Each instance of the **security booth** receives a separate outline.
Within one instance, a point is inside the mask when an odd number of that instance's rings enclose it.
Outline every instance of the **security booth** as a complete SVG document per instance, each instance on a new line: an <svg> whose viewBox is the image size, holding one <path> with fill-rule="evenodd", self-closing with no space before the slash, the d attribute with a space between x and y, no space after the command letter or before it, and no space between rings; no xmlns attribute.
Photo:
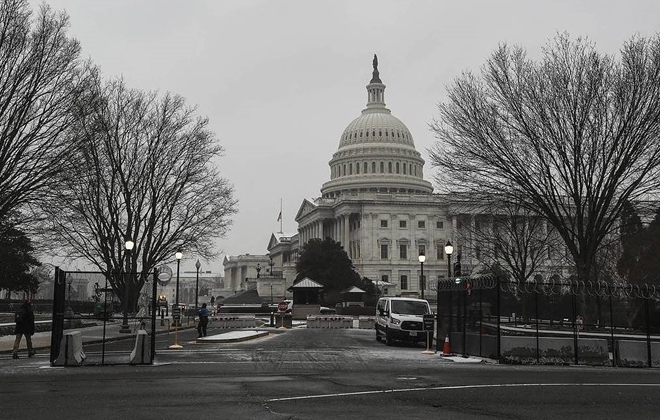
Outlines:
<svg viewBox="0 0 660 420"><path fill-rule="evenodd" d="M320 284L306 277L291 285L287 290L292 293L293 299L292 318L298 320L306 320L308 315L319 315L321 306L320 303L320 294L324 287Z"/></svg>
<svg viewBox="0 0 660 420"><path fill-rule="evenodd" d="M342 299L341 307L348 307L355 306L364 307L364 295L366 292L358 287L354 286L340 292Z"/></svg>

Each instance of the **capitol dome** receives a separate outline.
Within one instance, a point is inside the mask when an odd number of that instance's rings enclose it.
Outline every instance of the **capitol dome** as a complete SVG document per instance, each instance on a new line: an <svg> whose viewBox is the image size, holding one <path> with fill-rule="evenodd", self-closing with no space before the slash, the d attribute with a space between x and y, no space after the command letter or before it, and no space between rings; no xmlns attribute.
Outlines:
<svg viewBox="0 0 660 420"><path fill-rule="evenodd" d="M349 123L341 136L338 150L334 154L329 164L331 171L331 180L323 184L321 191L323 197L328 198L339 196L342 192L360 192L415 193L430 194L433 190L431 183L423 179L423 169L424 161L414 145L413 137L404 123L392 115L390 110L385 107L384 96L385 86L379 77L377 56L374 56L372 79L366 87L368 94L367 106L356 119Z"/></svg>

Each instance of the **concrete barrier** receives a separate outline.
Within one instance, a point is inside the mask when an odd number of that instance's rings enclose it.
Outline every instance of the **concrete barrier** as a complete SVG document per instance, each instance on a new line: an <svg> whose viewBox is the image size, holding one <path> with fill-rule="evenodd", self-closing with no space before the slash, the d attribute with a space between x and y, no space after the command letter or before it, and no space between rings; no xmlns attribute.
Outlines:
<svg viewBox="0 0 660 420"><path fill-rule="evenodd" d="M646 341L632 340L617 340L616 343L617 354L616 362L618 366L627 367L648 367L648 347ZM660 367L660 342L651 342L651 367Z"/></svg>
<svg viewBox="0 0 660 420"><path fill-rule="evenodd" d="M537 364L536 349L537 341L536 337L502 336L501 341L501 358L503 362L525 364ZM539 337L539 364L575 364L574 338L546 337ZM602 366L610 364L607 339L579 338L578 343L578 364ZM452 338L459 334L453 333Z"/></svg>
<svg viewBox="0 0 660 420"><path fill-rule="evenodd" d="M130 355L129 364L151 364L151 357L150 344L148 340L148 335L146 330L142 329L137 331L134 349L133 350Z"/></svg>
<svg viewBox="0 0 660 420"><path fill-rule="evenodd" d="M345 316L327 315L309 315L307 318L307 328L339 329L352 328L353 321L352 317Z"/></svg>
<svg viewBox="0 0 660 420"><path fill-rule="evenodd" d="M84 363L86 356L82 347L82 336L79 330L65 333L61 342L59 355L53 364L55 366L80 366Z"/></svg>
<svg viewBox="0 0 660 420"><path fill-rule="evenodd" d="M360 315L358 319L358 328L361 329L375 329L375 320L376 320L375 316L366 316Z"/></svg>
<svg viewBox="0 0 660 420"><path fill-rule="evenodd" d="M260 324L254 315L228 315L226 316L221 316L211 317L209 325L218 328L255 328L261 325Z"/></svg>

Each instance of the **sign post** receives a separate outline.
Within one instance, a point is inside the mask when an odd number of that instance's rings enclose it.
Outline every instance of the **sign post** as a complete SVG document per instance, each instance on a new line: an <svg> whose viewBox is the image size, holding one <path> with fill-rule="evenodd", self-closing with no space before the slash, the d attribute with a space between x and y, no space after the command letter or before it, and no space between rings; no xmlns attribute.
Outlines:
<svg viewBox="0 0 660 420"><path fill-rule="evenodd" d="M288 307L288 303L287 302L283 300L278 303L278 311L280 312L281 316L281 326L278 328L285 328L284 325L284 316L286 311Z"/></svg>
<svg viewBox="0 0 660 420"><path fill-rule="evenodd" d="M181 309L178 304L173 304L172 307L172 316L175 329L175 342L174 344L169 346L170 349L181 349L184 347L178 344L178 326L180 325L181 313Z"/></svg>
<svg viewBox="0 0 660 420"><path fill-rule="evenodd" d="M431 333L434 329L435 316L432 314L424 314L423 317L423 328L427 334L426 344L427 346L426 350L421 353L426 354L435 354L435 351L430 350L431 342L430 344L431 338Z"/></svg>

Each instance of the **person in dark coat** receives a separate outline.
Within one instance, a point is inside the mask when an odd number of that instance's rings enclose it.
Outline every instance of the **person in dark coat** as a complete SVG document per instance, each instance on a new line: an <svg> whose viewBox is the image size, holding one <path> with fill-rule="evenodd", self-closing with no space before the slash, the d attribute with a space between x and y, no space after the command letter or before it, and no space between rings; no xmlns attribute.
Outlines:
<svg viewBox="0 0 660 420"><path fill-rule="evenodd" d="M207 331L208 319L209 311L206 303L203 303L201 308L198 310L198 314L199 320L197 328L198 333L198 337L207 337Z"/></svg>
<svg viewBox="0 0 660 420"><path fill-rule="evenodd" d="M23 334L25 336L27 345L28 357L33 357L37 352L33 350L31 337L35 331L35 323L34 314L30 300L25 300L15 315L15 323L16 321L15 332L16 336L13 348L13 358L18 360L18 351Z"/></svg>

